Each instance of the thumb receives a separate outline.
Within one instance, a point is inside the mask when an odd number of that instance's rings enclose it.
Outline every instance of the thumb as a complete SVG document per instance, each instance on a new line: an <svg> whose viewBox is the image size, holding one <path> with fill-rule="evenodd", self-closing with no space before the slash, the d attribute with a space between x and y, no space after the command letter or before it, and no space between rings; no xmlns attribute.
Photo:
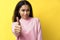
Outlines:
<svg viewBox="0 0 60 40"><path fill-rule="evenodd" d="M18 25L20 25L19 19L20 18L16 17L16 22L17 20Z"/></svg>

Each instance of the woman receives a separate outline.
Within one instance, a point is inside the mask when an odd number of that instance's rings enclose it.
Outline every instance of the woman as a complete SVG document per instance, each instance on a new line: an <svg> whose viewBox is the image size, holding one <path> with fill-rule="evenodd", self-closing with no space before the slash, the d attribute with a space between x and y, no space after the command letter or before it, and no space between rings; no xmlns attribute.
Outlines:
<svg viewBox="0 0 60 40"><path fill-rule="evenodd" d="M16 37L17 39L18 40L42 40L41 31L40 22L38 18L33 18L32 6L31 5L28 1L22 1L18 2L18 4L16 6L13 17L12 30L12 31Z"/></svg>

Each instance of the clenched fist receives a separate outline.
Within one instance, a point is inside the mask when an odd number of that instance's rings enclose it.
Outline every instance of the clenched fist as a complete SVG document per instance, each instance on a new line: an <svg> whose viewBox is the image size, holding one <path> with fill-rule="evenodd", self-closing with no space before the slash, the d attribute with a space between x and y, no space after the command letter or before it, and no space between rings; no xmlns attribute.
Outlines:
<svg viewBox="0 0 60 40"><path fill-rule="evenodd" d="M21 25L19 21L18 17L16 17L17 22L14 23L16 23L14 29L14 34L17 36L19 36L21 31Z"/></svg>

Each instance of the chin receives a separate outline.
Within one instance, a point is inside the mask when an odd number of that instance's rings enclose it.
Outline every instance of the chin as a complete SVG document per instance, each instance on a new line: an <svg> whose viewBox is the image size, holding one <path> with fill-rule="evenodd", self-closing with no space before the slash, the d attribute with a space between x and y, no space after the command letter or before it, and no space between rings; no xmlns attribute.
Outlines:
<svg viewBox="0 0 60 40"><path fill-rule="evenodd" d="M24 17L24 19L28 19L30 17Z"/></svg>

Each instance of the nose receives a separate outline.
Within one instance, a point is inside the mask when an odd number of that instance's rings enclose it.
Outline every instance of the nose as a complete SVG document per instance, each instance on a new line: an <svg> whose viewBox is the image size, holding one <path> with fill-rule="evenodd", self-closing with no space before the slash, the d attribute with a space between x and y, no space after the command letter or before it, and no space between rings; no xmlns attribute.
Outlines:
<svg viewBox="0 0 60 40"><path fill-rule="evenodd" d="M27 12L27 11L25 11L24 13L26 16Z"/></svg>

